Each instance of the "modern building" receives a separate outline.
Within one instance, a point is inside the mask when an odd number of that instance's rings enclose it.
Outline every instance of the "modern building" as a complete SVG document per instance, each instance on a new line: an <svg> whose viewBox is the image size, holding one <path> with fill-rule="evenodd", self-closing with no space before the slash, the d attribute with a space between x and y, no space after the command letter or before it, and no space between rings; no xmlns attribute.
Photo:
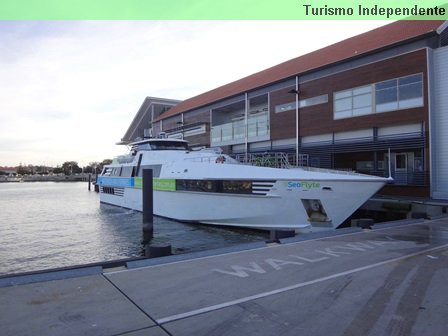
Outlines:
<svg viewBox="0 0 448 336"><path fill-rule="evenodd" d="M125 134L122 138L120 144L126 144L136 140L138 138L153 137L153 131L152 122L162 114L181 102L178 100L161 98L151 97L146 97L139 109L131 124Z"/></svg>
<svg viewBox="0 0 448 336"><path fill-rule="evenodd" d="M280 64L178 103L141 124L136 116L125 137L129 141L136 135L151 134L155 136L162 132L168 136L187 139L193 147L218 146L230 154L276 152L285 152L293 164L300 158L306 157L307 165L323 168L348 169L380 176L392 176L396 181L382 190L383 194L408 195L448 199L448 74L448 21L398 21L315 51Z"/></svg>

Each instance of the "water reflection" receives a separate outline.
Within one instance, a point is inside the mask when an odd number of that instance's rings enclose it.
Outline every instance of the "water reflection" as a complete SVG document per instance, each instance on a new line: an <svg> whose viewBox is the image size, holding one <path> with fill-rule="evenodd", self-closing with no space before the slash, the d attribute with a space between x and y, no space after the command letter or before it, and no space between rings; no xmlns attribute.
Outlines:
<svg viewBox="0 0 448 336"><path fill-rule="evenodd" d="M0 184L0 274L23 272L141 256L144 250L142 243L142 213L99 203L98 193L87 191L87 183L41 182L30 183ZM266 234L259 232L232 230L218 227L181 223L154 216L154 237L151 243L171 244L173 254L220 248L250 242L264 240Z"/></svg>

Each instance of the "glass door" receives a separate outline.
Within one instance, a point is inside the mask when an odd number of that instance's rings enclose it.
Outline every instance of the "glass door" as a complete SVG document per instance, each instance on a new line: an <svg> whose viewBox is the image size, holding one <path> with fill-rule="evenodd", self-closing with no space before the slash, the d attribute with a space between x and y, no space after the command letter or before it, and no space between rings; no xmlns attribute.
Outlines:
<svg viewBox="0 0 448 336"><path fill-rule="evenodd" d="M395 156L395 183L400 184L406 184L408 183L407 179L408 175L408 153L396 153Z"/></svg>

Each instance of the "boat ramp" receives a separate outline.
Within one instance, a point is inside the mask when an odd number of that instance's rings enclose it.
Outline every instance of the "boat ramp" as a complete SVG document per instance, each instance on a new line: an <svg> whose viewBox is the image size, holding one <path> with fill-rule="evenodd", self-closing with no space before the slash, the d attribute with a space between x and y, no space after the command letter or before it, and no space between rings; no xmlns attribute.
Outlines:
<svg viewBox="0 0 448 336"><path fill-rule="evenodd" d="M8 276L0 279L0 321L2 335L124 335L129 336L152 335L395 335L446 335L448 308L448 216L430 220L419 219L376 225L371 229L349 228L326 233L304 235L283 239L274 244L256 243L230 249L131 261L119 267L103 267L98 265L18 276Z"/></svg>

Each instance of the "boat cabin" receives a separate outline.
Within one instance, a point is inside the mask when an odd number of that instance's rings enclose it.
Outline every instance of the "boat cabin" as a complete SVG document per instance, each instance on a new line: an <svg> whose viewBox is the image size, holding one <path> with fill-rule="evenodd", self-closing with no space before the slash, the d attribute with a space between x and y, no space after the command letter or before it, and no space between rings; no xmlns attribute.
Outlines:
<svg viewBox="0 0 448 336"><path fill-rule="evenodd" d="M188 142L184 140L178 139L147 139L141 141L135 142L131 144L131 152L134 156L137 151L147 151L151 150L153 151L162 150L174 150L189 151Z"/></svg>

